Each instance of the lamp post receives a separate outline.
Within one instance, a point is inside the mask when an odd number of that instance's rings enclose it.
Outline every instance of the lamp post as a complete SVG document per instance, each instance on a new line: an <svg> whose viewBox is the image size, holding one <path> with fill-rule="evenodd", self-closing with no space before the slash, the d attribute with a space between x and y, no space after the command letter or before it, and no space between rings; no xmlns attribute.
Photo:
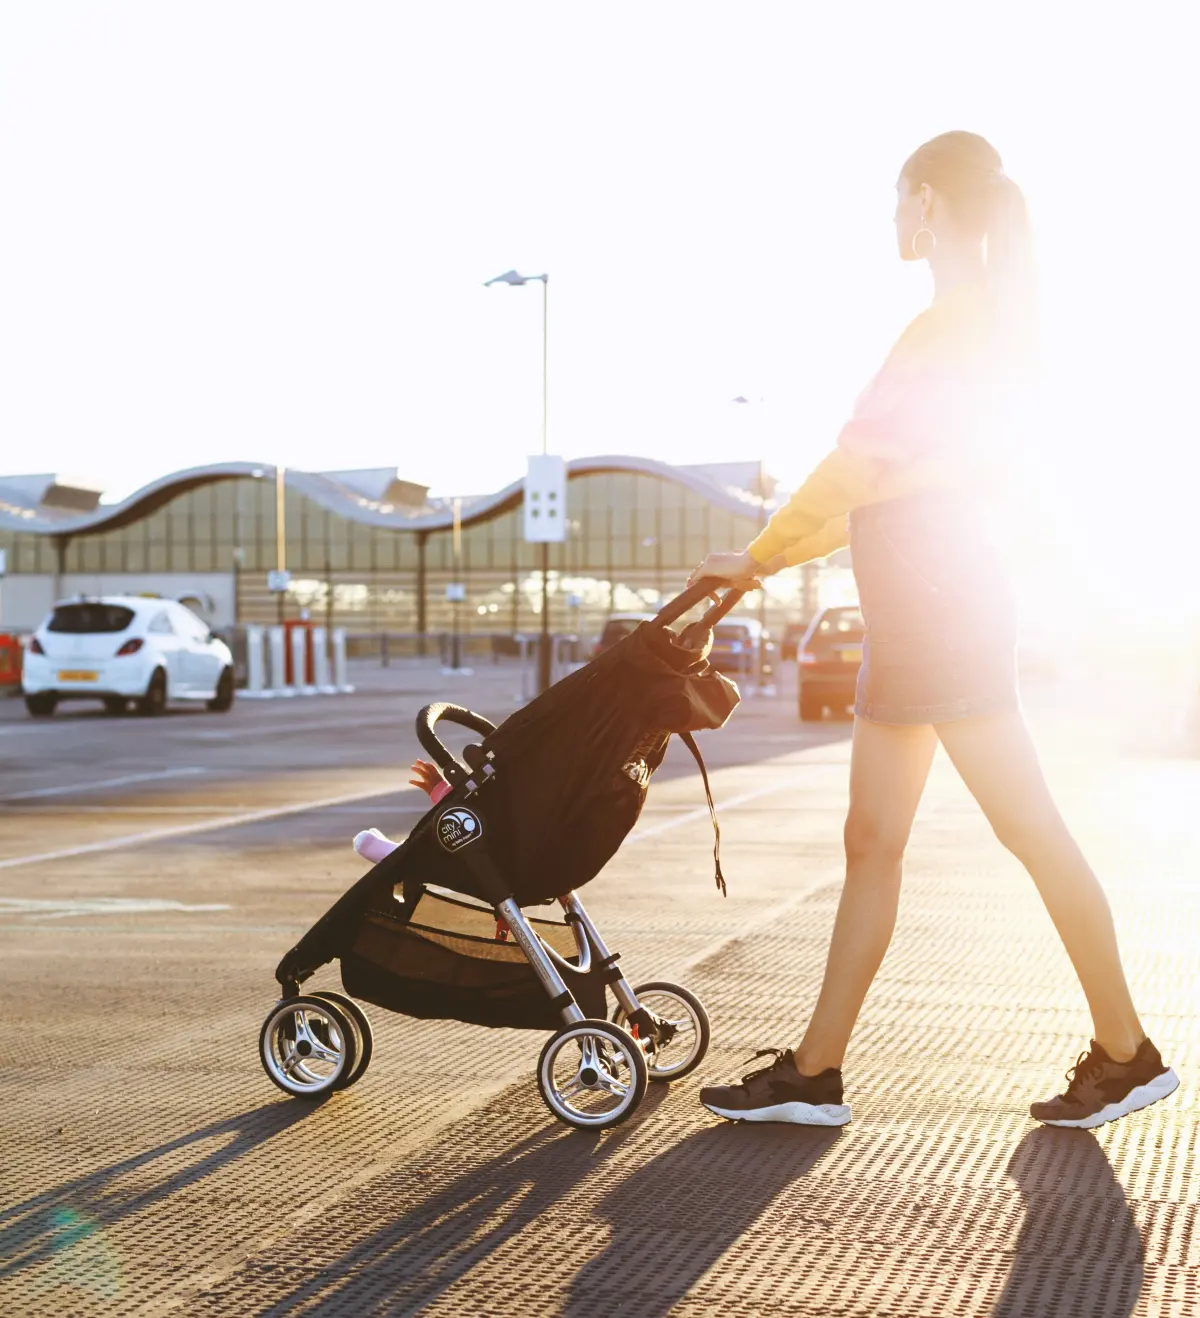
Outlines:
<svg viewBox="0 0 1200 1318"><path fill-rule="evenodd" d="M542 455L548 454L548 273L530 276L522 276L515 270L510 270L485 282L485 288L498 283L519 286L540 281L543 286L543 394ZM539 693L548 689L551 684L551 667L548 578L549 566L549 543L543 539L540 544L541 591L541 631L538 662L538 685Z"/></svg>
<svg viewBox="0 0 1200 1318"><path fill-rule="evenodd" d="M285 468L277 463L275 470L275 504L277 607L278 622L282 624L285 618L286 564L285 497Z"/></svg>
<svg viewBox="0 0 1200 1318"><path fill-rule="evenodd" d="M462 576L461 498L455 497L452 506L452 550L454 581L447 589L447 597L452 607L452 632L448 666L442 668L443 674L470 675L472 670L463 666L460 618L460 607L465 599L465 586Z"/></svg>
<svg viewBox="0 0 1200 1318"><path fill-rule="evenodd" d="M233 622L235 627L240 624L241 602L241 575L245 559L245 549L238 543L232 551L233 610Z"/></svg>
<svg viewBox="0 0 1200 1318"><path fill-rule="evenodd" d="M768 685L766 669L766 637L767 603L765 586L760 582L758 601L758 618L760 630L758 653L755 678L759 692ZM755 482L758 499L758 522L760 534L768 519L766 507L767 497L765 459L762 455L763 445L762 427L757 426L758 433L755 437L759 451L758 468ZM742 394L730 401L739 406L751 405L751 400ZM765 401L761 398L757 400L760 405Z"/></svg>

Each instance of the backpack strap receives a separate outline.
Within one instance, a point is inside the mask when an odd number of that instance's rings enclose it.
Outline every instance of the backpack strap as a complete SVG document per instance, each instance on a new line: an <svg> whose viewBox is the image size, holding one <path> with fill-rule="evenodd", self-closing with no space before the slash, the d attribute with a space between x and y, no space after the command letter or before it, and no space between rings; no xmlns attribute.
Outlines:
<svg viewBox="0 0 1200 1318"><path fill-rule="evenodd" d="M694 758L700 770L707 802L714 830L714 861L716 885L723 896L727 896L726 884L720 864L720 830L705 764L698 746L692 734L686 731L678 733L680 739Z"/></svg>

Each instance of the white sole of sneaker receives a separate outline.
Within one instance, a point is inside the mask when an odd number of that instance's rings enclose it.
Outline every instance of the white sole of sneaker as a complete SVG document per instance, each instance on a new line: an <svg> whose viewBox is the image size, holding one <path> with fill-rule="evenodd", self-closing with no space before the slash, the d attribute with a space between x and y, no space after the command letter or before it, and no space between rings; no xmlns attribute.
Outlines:
<svg viewBox="0 0 1200 1318"><path fill-rule="evenodd" d="M1121 1102L1110 1104L1091 1116L1079 1119L1045 1120L1041 1124L1063 1127L1091 1129L1115 1120L1146 1107L1168 1096L1178 1088L1180 1082L1173 1070L1168 1069L1147 1084L1134 1088Z"/></svg>
<svg viewBox="0 0 1200 1318"><path fill-rule="evenodd" d="M813 1105L797 1101L792 1101L757 1109L745 1110L724 1109L707 1103L703 1104L708 1110L731 1121L768 1122L828 1127L845 1126L851 1118L850 1106L833 1104Z"/></svg>

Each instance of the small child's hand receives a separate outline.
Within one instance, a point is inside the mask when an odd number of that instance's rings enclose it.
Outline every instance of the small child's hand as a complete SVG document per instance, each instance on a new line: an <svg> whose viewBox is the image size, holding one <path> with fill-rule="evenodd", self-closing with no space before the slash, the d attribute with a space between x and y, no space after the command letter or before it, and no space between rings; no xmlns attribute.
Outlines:
<svg viewBox="0 0 1200 1318"><path fill-rule="evenodd" d="M435 765L418 758L411 767L411 772L413 776L409 781L411 785L419 788L428 794L445 781L442 775Z"/></svg>

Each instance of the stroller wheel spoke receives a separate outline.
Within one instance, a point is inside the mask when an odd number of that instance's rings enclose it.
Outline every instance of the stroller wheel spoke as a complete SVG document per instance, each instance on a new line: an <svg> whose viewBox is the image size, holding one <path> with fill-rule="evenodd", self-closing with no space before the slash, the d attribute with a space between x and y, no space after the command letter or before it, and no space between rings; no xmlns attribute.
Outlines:
<svg viewBox="0 0 1200 1318"><path fill-rule="evenodd" d="M281 1068L285 1074L290 1076L296 1071L302 1069L303 1059L297 1050L293 1047L281 1060Z"/></svg>

